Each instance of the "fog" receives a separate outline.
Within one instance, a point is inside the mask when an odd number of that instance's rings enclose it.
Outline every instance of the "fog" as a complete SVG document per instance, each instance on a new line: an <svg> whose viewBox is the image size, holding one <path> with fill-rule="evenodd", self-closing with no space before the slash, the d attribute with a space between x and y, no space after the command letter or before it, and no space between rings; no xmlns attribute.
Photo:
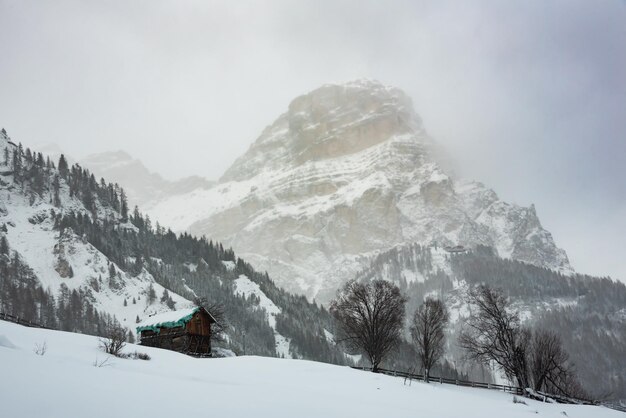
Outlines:
<svg viewBox="0 0 626 418"><path fill-rule="evenodd" d="M93 2L0 0L0 123L14 139L29 145L53 142L75 157L108 150L124 149L169 179L196 174L216 179L287 106L291 99L324 83L367 77L402 88L410 95L431 136L449 151L461 175L488 183L505 199L525 206L533 202L544 225L567 252L576 270L626 279L626 147L626 2L622 1L454 1L411 1L207 2L121 1Z"/></svg>

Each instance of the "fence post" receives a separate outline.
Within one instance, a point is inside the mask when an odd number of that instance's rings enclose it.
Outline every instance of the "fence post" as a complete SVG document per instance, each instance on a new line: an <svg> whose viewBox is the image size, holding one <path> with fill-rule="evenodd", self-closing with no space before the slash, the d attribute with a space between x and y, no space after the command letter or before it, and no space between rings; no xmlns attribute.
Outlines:
<svg viewBox="0 0 626 418"><path fill-rule="evenodd" d="M458 385L459 383L458 379L455 379L455 385Z"/></svg>
<svg viewBox="0 0 626 418"><path fill-rule="evenodd" d="M442 384L443 384L443 380L441 376L439 379L439 383Z"/></svg>

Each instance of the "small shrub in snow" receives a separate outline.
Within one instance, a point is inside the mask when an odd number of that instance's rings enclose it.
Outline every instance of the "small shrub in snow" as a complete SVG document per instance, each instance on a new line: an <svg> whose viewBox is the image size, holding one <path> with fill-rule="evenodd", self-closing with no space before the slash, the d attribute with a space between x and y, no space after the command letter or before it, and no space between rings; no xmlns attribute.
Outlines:
<svg viewBox="0 0 626 418"><path fill-rule="evenodd" d="M146 353L141 353L136 351L127 355L128 358L133 359L146 360L146 361L151 359L151 357Z"/></svg>
<svg viewBox="0 0 626 418"><path fill-rule="evenodd" d="M101 338L100 341L101 348L107 353L113 355L117 357L123 357L121 352L126 343L126 330L120 327L112 327L108 332L105 338Z"/></svg>
<svg viewBox="0 0 626 418"><path fill-rule="evenodd" d="M33 350L35 354L42 356L47 352L47 345L45 341L41 344L36 343L34 348Z"/></svg>
<svg viewBox="0 0 626 418"><path fill-rule="evenodd" d="M111 365L110 361L110 357L106 357L105 359L101 360L99 360L96 356L96 358L93 364L94 367L99 367L97 368L103 367L107 367Z"/></svg>

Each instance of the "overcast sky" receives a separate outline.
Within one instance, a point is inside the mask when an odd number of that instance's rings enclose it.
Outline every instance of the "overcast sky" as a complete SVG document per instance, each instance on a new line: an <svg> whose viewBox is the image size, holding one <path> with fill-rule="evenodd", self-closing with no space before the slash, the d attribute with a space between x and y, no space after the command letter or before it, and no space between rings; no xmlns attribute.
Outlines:
<svg viewBox="0 0 626 418"><path fill-rule="evenodd" d="M124 149L144 161L149 168L171 178L194 174L216 179L254 141L264 127L285 111L290 100L324 83L368 77L402 88L410 95L429 132L455 158L463 175L489 184L505 199L525 206L533 202L544 225L567 252L578 271L626 279L626 1L429 1L261 1L251 2L119 1L93 2L0 0L0 122L14 139L28 145L53 142L75 157L108 150Z"/></svg>

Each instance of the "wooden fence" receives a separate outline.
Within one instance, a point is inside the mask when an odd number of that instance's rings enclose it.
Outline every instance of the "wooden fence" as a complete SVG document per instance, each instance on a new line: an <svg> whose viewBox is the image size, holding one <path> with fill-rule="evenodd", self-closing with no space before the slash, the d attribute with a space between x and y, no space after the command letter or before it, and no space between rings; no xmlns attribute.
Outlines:
<svg viewBox="0 0 626 418"><path fill-rule="evenodd" d="M616 404L591 400L573 398L560 395L550 394L539 391L534 391L530 389L522 390L524 389L515 386L503 385L488 383L447 378L434 376L429 376L430 383L451 384L459 386L471 387L502 391L503 392L526 397L545 402L553 402L566 404L593 405L604 406L619 411L626 412L626 408ZM382 374L414 380L424 380L425 376L423 374L378 368L378 372ZM367 371L371 371L372 367L359 367L353 366L354 369Z"/></svg>
<svg viewBox="0 0 626 418"><path fill-rule="evenodd" d="M626 413L626 407L614 403L597 401L586 399L571 398L566 396L547 393L530 389L523 390L517 386L499 385L493 383L475 382L470 380L450 379L445 377L429 376L430 383L436 383L470 387L495 390L521 396L525 396L529 398L544 402L553 402L566 404L585 405L595 405L602 406ZM404 372L399 370L378 369L378 372L390 376L402 377L406 379L424 380L424 375L419 373ZM372 367L359 367L353 366L352 369L371 371Z"/></svg>
<svg viewBox="0 0 626 418"><path fill-rule="evenodd" d="M20 318L16 316L0 312L0 320L4 320L10 322L29 327L34 327L38 328L51 329L40 324Z"/></svg>
<svg viewBox="0 0 626 418"><path fill-rule="evenodd" d="M496 390L522 396L526 393L521 388L513 386L471 381L433 376L431 375L429 379L431 383L452 384L459 386L472 387ZM382 374L414 380L424 380L425 376L423 374L378 368L378 372ZM354 369L367 371L371 371L372 367L359 367L353 366Z"/></svg>

